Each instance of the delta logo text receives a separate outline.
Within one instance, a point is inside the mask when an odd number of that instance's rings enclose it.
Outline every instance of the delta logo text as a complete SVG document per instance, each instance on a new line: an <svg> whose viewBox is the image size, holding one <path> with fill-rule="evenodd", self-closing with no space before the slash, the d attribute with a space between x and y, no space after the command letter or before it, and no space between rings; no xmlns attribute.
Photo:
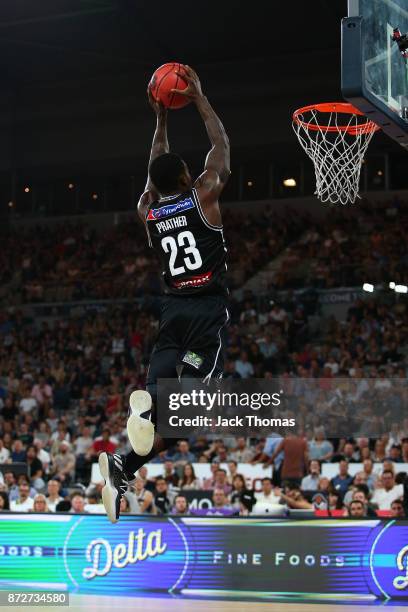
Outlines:
<svg viewBox="0 0 408 612"><path fill-rule="evenodd" d="M168 205L163 206L157 209L150 209L146 220L156 220L164 218L195 207L194 201L190 198L181 201L174 204Z"/></svg>
<svg viewBox="0 0 408 612"><path fill-rule="evenodd" d="M84 579L91 580L98 576L105 576L111 571L112 567L120 569L125 567L130 564L131 565L162 555L167 550L167 544L162 541L162 530L156 530L146 533L143 528L139 528L137 532L129 531L127 543L122 543L112 546L108 540L104 538L98 538L90 542L86 551L86 558L89 564L82 572Z"/></svg>

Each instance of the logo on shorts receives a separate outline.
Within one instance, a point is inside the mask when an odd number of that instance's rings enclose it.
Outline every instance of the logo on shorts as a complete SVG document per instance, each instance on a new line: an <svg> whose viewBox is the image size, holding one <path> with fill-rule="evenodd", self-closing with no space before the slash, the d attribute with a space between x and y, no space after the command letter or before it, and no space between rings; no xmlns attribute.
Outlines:
<svg viewBox="0 0 408 612"><path fill-rule="evenodd" d="M162 206L161 208L149 210L147 220L156 220L164 218L169 216L195 207L194 201L190 198L181 201L174 204Z"/></svg>
<svg viewBox="0 0 408 612"><path fill-rule="evenodd" d="M203 362L203 358L191 351L188 351L184 356L182 360L183 362L188 364L196 369L200 368Z"/></svg>

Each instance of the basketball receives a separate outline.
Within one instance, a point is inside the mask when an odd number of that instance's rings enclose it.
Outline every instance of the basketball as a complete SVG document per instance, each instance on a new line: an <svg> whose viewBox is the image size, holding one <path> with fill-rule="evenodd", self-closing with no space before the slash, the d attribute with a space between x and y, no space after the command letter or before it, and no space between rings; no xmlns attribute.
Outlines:
<svg viewBox="0 0 408 612"><path fill-rule="evenodd" d="M184 73L184 65L173 61L172 63L167 63L159 67L154 73L150 81L149 86L153 96L157 101L161 101L166 108L173 109L179 109L189 104L190 100L182 95L172 92L171 89L185 89L187 86L187 82L177 74L177 72Z"/></svg>

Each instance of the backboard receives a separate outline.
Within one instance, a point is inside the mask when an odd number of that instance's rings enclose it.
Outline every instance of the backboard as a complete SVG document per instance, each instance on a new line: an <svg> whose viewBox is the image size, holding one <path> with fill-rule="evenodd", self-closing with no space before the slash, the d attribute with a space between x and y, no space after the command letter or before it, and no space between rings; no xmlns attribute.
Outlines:
<svg viewBox="0 0 408 612"><path fill-rule="evenodd" d="M397 43L392 39L394 28L399 28L402 34L408 34L408 0L348 0L348 17L342 20L342 92L344 97L377 124L386 133L404 147L408 149L408 60L402 55Z"/></svg>

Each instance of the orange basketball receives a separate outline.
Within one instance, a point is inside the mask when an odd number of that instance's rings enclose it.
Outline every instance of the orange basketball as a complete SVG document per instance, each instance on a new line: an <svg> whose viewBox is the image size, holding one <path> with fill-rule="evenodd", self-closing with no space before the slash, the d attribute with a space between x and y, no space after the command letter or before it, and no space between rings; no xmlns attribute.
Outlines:
<svg viewBox="0 0 408 612"><path fill-rule="evenodd" d="M182 90L187 87L187 83L183 78L176 74L177 72L184 73L184 65L173 61L172 63L167 63L159 67L154 73L150 81L149 86L153 96L156 100L160 100L166 108L173 109L177 109L186 106L191 100L179 94L175 94L171 89L178 89Z"/></svg>

